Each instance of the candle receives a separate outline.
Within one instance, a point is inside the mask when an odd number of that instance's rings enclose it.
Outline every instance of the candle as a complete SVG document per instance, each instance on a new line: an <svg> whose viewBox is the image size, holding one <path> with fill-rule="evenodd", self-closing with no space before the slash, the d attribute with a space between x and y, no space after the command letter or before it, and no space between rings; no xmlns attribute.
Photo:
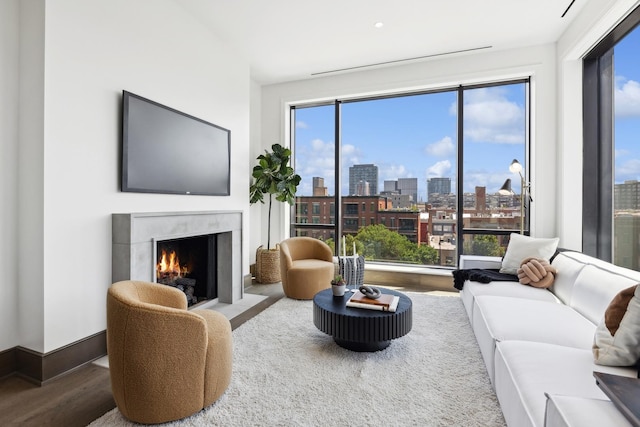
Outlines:
<svg viewBox="0 0 640 427"><path fill-rule="evenodd" d="M353 245L353 255L355 258L356 254L356 245L354 240Z"/></svg>
<svg viewBox="0 0 640 427"><path fill-rule="evenodd" d="M344 235L343 237L343 246L342 244L343 250L343 256L346 257L346 239Z"/></svg>

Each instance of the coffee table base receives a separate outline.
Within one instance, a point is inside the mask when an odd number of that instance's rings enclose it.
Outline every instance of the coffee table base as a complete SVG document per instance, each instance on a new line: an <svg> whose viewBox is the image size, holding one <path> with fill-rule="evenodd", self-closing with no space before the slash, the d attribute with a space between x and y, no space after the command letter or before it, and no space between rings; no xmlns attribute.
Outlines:
<svg viewBox="0 0 640 427"><path fill-rule="evenodd" d="M390 345L391 341L366 342L368 343L350 341L334 338L334 341L340 346L346 349L357 352L372 352L379 351L385 349Z"/></svg>

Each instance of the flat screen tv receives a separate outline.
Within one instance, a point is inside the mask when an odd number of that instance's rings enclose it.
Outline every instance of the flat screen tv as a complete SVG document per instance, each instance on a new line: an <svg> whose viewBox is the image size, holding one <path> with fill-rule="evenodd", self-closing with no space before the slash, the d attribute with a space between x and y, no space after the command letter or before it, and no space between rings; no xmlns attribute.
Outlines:
<svg viewBox="0 0 640 427"><path fill-rule="evenodd" d="M221 127L123 90L122 149L122 166L121 189L126 192L228 196L230 192L230 131Z"/></svg>

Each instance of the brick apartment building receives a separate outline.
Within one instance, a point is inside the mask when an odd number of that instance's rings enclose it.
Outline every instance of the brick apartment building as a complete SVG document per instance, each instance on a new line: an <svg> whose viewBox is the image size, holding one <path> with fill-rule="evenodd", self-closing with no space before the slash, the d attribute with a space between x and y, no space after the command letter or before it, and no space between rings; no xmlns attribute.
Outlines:
<svg viewBox="0 0 640 427"><path fill-rule="evenodd" d="M394 209L391 197L379 196L350 196L342 198L342 225L343 233L355 235L361 227L370 225L381 224L389 229L407 237L412 242L420 244L420 211L408 209ZM335 239L333 227L322 227L335 224L335 199L331 196L301 196L296 198L295 215L295 223L300 224L318 224L318 228L305 226L296 228L296 236L309 236L325 240L329 238Z"/></svg>

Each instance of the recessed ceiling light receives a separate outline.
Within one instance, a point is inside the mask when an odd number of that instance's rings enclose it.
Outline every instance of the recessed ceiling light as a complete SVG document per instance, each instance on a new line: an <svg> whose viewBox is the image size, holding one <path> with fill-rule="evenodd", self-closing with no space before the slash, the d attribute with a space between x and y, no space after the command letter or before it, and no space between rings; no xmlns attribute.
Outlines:
<svg viewBox="0 0 640 427"><path fill-rule="evenodd" d="M375 28L382 28L384 25L384 23L382 22L376 22L374 25Z"/></svg>

